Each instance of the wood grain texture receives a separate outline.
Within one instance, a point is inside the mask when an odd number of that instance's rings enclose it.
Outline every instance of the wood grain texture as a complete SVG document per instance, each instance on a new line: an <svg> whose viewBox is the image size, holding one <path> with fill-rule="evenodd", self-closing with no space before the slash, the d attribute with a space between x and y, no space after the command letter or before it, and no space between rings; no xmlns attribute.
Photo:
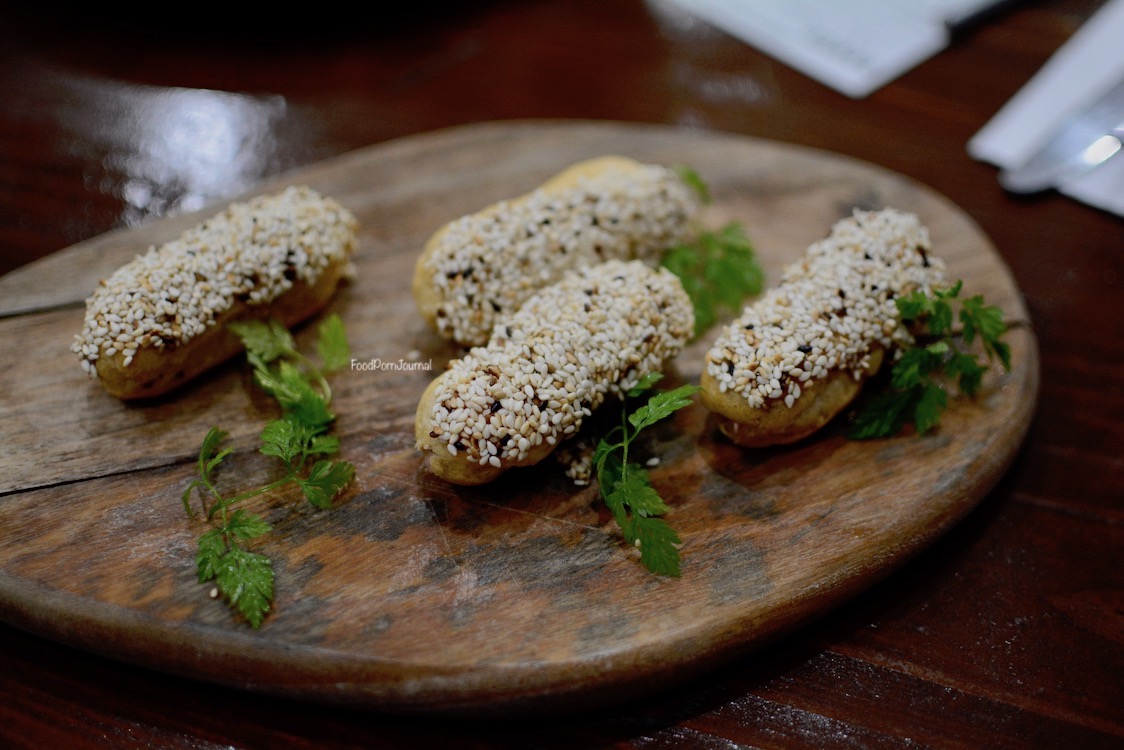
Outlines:
<svg viewBox="0 0 1124 750"><path fill-rule="evenodd" d="M407 711L556 710L648 692L764 644L865 589L947 531L997 483L1027 431L1038 391L1038 353L1018 288L980 228L947 199L900 175L831 153L713 132L611 123L518 121L467 126L388 142L295 172L259 191L302 182L342 202L362 221L357 282L339 293L330 309L343 315L357 359L394 362L415 352L435 370L350 371L334 383L344 457L357 465L356 484L331 512L315 511L286 496L256 505L277 529L260 548L278 564L276 610L259 632L239 624L194 581L194 541L203 526L186 518L180 501L200 440L213 423L230 430L237 453L223 478L248 483L266 479L272 465L255 451L258 430L273 413L237 363L220 369L171 398L148 404L123 406L84 378L68 348L82 321L81 301L98 279L151 243L169 239L199 217L186 216L96 238L6 277L0 346L16 355L0 376L6 452L0 460L0 618L40 634L91 651L182 675L278 695ZM771 278L854 207L890 206L919 213L953 276L1004 309L1012 322L1013 371L990 377L979 399L955 401L937 435L860 443L845 440L836 425L794 447L748 452L721 439L702 407L691 407L656 429L643 447L662 458L652 478L674 510L669 518L684 539L682 579L649 576L620 541L594 489L574 487L553 464L511 473L493 485L467 490L445 485L419 471L421 456L413 449L412 420L418 396L456 350L425 328L408 293L414 260L429 233L452 218L530 189L572 162L607 153L696 168L716 198L709 222L743 221ZM698 379L706 338L680 355L668 383ZM311 344L309 327L297 339Z"/></svg>

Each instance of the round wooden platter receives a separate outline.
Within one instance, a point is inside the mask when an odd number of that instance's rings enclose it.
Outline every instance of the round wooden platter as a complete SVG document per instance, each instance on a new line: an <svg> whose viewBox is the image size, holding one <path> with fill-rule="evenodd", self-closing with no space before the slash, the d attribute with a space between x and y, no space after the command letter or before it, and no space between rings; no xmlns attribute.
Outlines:
<svg viewBox="0 0 1124 750"><path fill-rule="evenodd" d="M273 694L389 710L455 713L569 710L639 695L761 646L858 593L929 544L972 509L1001 477L1026 433L1038 391L1038 355L1024 306L1010 273L980 229L950 201L903 176L839 155L720 133L620 123L520 121L471 125L380 144L294 173L258 191L304 182L342 201L363 223L356 280L332 301L348 328L356 360L383 362L383 369L347 370L333 380L343 456L358 467L354 484L332 510L320 512L286 493L253 504L275 527L256 549L276 562L276 606L258 631L239 621L196 580L194 556L203 521L187 517L181 502L201 440L211 425L228 429L235 452L219 477L232 490L267 481L275 467L256 451L258 433L273 411L236 360L159 402L124 406L84 377L69 346L83 319L82 301L102 277L149 245L170 239L212 210L98 237L0 279L0 345L10 358L0 377L4 451L0 462L0 618L46 637L153 669ZM711 224L741 221L774 284L781 268L854 208L896 207L919 214L954 277L1002 308L1011 322L1012 371L992 371L978 399L954 399L936 434L850 442L837 423L798 445L765 450L742 450L725 441L697 402L652 430L638 450L660 459L651 479L673 509L667 518L683 539L681 578L650 575L621 539L594 487L575 486L554 461L510 473L494 484L464 490L427 476L413 444L412 419L420 392L457 351L430 332L416 314L408 284L415 259L427 236L448 220L525 191L576 160L611 153L695 168L712 190ZM666 385L696 380L708 337L688 348L667 371ZM301 346L312 348L312 325L297 331ZM400 366L399 360L433 364L430 371Z"/></svg>

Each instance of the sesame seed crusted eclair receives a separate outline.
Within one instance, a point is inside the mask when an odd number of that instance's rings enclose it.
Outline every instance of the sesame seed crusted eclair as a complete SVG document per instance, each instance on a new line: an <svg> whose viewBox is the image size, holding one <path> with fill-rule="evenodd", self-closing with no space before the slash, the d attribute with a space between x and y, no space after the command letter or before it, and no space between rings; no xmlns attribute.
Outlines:
<svg viewBox="0 0 1124 750"><path fill-rule="evenodd" d="M568 270L612 259L656 261L665 250L688 239L691 222L700 207L697 191L685 183L675 171L664 166L643 164L624 157L606 156L576 163L522 197L501 202L448 223L429 238L416 264L412 290L423 318L440 334L466 347L485 344L496 321L513 312L538 289L556 281Z"/></svg>
<svg viewBox="0 0 1124 750"><path fill-rule="evenodd" d="M621 395L680 351L694 331L693 308L677 277L664 269L655 269L640 261L609 261L567 273L562 280L537 292L518 311L497 325L487 346L473 348L432 382L419 402L415 424L417 447L425 453L428 470L454 484L473 485L492 481L509 468L535 465L576 432L609 395Z"/></svg>
<svg viewBox="0 0 1124 750"><path fill-rule="evenodd" d="M326 307L341 280L351 273L351 256L357 244L358 221L333 199L325 198L306 186L293 186L279 193L229 205L225 210L184 232L178 239L152 247L105 279L87 301L85 323L71 348L79 356L82 367L112 395L121 399L147 398L164 394L242 351L241 341L225 327L230 321L273 318L290 327Z"/></svg>
<svg viewBox="0 0 1124 750"><path fill-rule="evenodd" d="M945 264L932 254L928 232L914 215L891 209L858 212L836 223L827 237L810 245L804 259L785 268L780 284L746 307L740 317L722 330L708 352L701 380L701 402L718 416L720 430L737 444L753 447L793 443L820 429L855 398L867 377L877 372L883 360L914 340L900 319L894 298L919 289L927 292L944 281Z"/></svg>

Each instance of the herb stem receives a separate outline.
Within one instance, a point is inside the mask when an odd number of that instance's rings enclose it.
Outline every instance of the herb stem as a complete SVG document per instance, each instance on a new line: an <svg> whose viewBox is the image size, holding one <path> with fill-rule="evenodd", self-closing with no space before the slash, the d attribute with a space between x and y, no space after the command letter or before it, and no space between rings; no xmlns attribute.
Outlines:
<svg viewBox="0 0 1124 750"><path fill-rule="evenodd" d="M214 493L220 502L216 504L208 514L208 518L213 517L215 508L221 505L224 515L225 522L225 509L239 502L264 494L277 488L293 480L296 476L296 472L292 470L282 478L261 487L245 491L232 497L224 499L215 492Z"/></svg>
<svg viewBox="0 0 1124 750"><path fill-rule="evenodd" d="M311 358L296 350L292 350L286 353L291 358L296 360L308 370L311 377L315 379L321 390L321 394L325 405L331 404L332 395L330 386L324 373L315 363Z"/></svg>
<svg viewBox="0 0 1124 750"><path fill-rule="evenodd" d="M628 432L628 426L627 411L622 410L621 418L622 420L621 428L622 434L622 440L616 447L621 448L622 456L621 483L627 485L628 471L629 466L628 459L628 452L629 444L631 439Z"/></svg>

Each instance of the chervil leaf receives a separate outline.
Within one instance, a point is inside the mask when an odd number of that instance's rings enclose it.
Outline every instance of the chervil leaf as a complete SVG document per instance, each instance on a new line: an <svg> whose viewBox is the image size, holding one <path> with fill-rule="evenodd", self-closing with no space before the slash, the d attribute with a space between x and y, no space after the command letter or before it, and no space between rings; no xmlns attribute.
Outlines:
<svg viewBox="0 0 1124 750"><path fill-rule="evenodd" d="M619 482L612 481L608 484L614 489L609 490L605 489L605 485L602 485L602 497L613 516L618 526L624 531L630 522L630 517L624 493L619 490ZM614 479L618 478L615 474Z"/></svg>
<svg viewBox="0 0 1124 750"><path fill-rule="evenodd" d="M200 449L197 460L197 476L185 489L181 496L185 511L188 516L193 516L190 503L192 492L197 488L209 489L213 487L213 472L233 450L232 448L219 449L219 444L229 436L227 432L213 426L205 436Z"/></svg>
<svg viewBox="0 0 1124 750"><path fill-rule="evenodd" d="M705 204L710 203L711 199L708 187L701 177L696 171L689 167L684 165L679 165L674 168L679 177L683 182L696 191L701 201Z"/></svg>
<svg viewBox="0 0 1124 750"><path fill-rule="evenodd" d="M908 294L900 296L894 301L898 310L900 319L905 322L913 321L927 314L932 309L933 299L920 290L916 290Z"/></svg>
<svg viewBox="0 0 1124 750"><path fill-rule="evenodd" d="M980 363L977 355L961 352L957 352L950 356L945 368L946 374L957 379L959 390L969 396L975 395L981 386L983 376L988 368Z"/></svg>
<svg viewBox="0 0 1124 750"><path fill-rule="evenodd" d="M700 233L693 244L683 244L669 249L661 259L661 265L677 276L693 305L695 320L695 337L699 336L717 321L720 310L736 311L746 298L760 293L764 283L764 273L758 262L752 245L740 224L733 222L718 230Z"/></svg>
<svg viewBox="0 0 1124 750"><path fill-rule="evenodd" d="M979 294L963 301L960 313L960 319L963 326L965 343L972 344L978 334L989 356L999 356L1005 367L1009 370L1009 355L1005 358L993 346L1006 331L1007 327L1000 309L993 306L986 305Z"/></svg>
<svg viewBox="0 0 1124 750"><path fill-rule="evenodd" d="M678 410L688 406L692 401L691 396L701 390L700 386L687 384L670 391L663 392L653 395L646 404L638 408L628 417L629 421L637 431L656 423Z"/></svg>
<svg viewBox="0 0 1124 750"><path fill-rule="evenodd" d="M197 488L206 486L205 483L198 479L191 482L185 489L181 495L181 501L184 507L185 512L190 518L194 515L191 509L191 496L193 491Z"/></svg>
<svg viewBox="0 0 1124 750"><path fill-rule="evenodd" d="M295 351L295 343L288 329L276 320L265 321L247 320L232 323L228 326L242 341L250 358L267 365Z"/></svg>
<svg viewBox="0 0 1124 750"><path fill-rule="evenodd" d="M944 390L934 383L930 382L923 386L919 387L919 394L914 409L913 419L915 427L920 434L925 434L934 428L940 421L940 414L947 406L947 396Z"/></svg>
<svg viewBox="0 0 1124 750"><path fill-rule="evenodd" d="M198 459L199 475L205 479L209 480L213 471L233 449L229 448L218 450L219 444L228 437L229 433L216 427L212 427L205 436L200 449Z"/></svg>
<svg viewBox="0 0 1124 750"><path fill-rule="evenodd" d="M921 386L914 386L904 390L891 389L877 394L867 399L855 418L848 433L849 437L856 440L873 439L893 436L899 432L907 421L913 416L920 393Z"/></svg>
<svg viewBox="0 0 1124 750"><path fill-rule="evenodd" d="M635 513L646 516L655 516L664 514L670 510L658 493L651 485L648 474L642 467L630 463L622 481L615 486L614 492L619 494L621 501Z"/></svg>
<svg viewBox="0 0 1124 750"><path fill-rule="evenodd" d="M908 349L903 352L899 360L892 367L892 386L899 389L906 389L924 383L931 375L935 371L939 370L943 364L943 358L948 349L947 344L941 341L925 347Z"/></svg>
<svg viewBox="0 0 1124 750"><path fill-rule="evenodd" d="M317 343L318 353L321 359L324 371L331 372L343 369L349 365L351 357L351 352L345 329L341 319L338 314L331 314L320 326L318 330L319 336Z"/></svg>
<svg viewBox="0 0 1124 750"><path fill-rule="evenodd" d="M329 410L323 395L316 391L298 367L283 360L276 370L257 370L256 379L260 386L274 397L288 416L300 423L310 427L322 427L334 421L335 415Z"/></svg>
<svg viewBox="0 0 1124 750"><path fill-rule="evenodd" d="M279 419L268 422L260 436L261 446L259 450L263 455L274 456L288 463L301 454L305 440L296 423L288 419Z"/></svg>
<svg viewBox="0 0 1124 750"><path fill-rule="evenodd" d="M592 458L592 465L597 476L602 495L607 495L611 493L619 481L622 471L622 463L617 451L621 448L621 444L612 444L607 438L601 438L596 445Z"/></svg>
<svg viewBox="0 0 1124 750"><path fill-rule="evenodd" d="M933 295L935 297L939 299L953 299L958 298L963 286L963 280L957 280L954 284L944 289L935 289Z"/></svg>
<svg viewBox="0 0 1124 750"><path fill-rule="evenodd" d="M653 372L647 374L638 381L636 385L631 388L627 393L629 397L634 398L639 396L649 390L658 382L663 378L663 374L658 372Z"/></svg>
<svg viewBox="0 0 1124 750"><path fill-rule="evenodd" d="M859 410L853 420L848 431L848 438L855 440L866 440L894 436L902 427L913 410L909 392L897 391L890 391L871 398L865 404L865 408Z"/></svg>
<svg viewBox="0 0 1124 750"><path fill-rule="evenodd" d="M227 549L225 537L221 529L216 528L209 530L201 535L198 540L198 550L196 556L196 561L198 581L202 583L214 579L218 573L222 558Z"/></svg>
<svg viewBox="0 0 1124 750"><path fill-rule="evenodd" d="M630 537L634 538L632 543L640 550L641 561L647 569L655 573L672 577L681 576L680 563L680 553L677 547L681 543L681 539L671 526L662 518L639 516L634 516Z"/></svg>
<svg viewBox="0 0 1124 750"><path fill-rule="evenodd" d="M698 249L687 245L673 248L666 252L662 259L661 264L678 277L685 292L692 303L695 325L694 331L696 337L712 327L717 320L716 307L713 303L708 282L705 277Z"/></svg>
<svg viewBox="0 0 1124 750"><path fill-rule="evenodd" d="M1006 371L1010 371L1011 367L1011 351L1009 345L1005 342L999 340L991 342L990 348L995 355L1000 361Z"/></svg>
<svg viewBox="0 0 1124 750"><path fill-rule="evenodd" d="M330 508L332 499L341 492L352 479L354 474L354 468L350 463L342 461L334 462L326 460L320 460L315 463L308 477L298 482L306 498L312 505L324 509Z"/></svg>
<svg viewBox="0 0 1124 750"><path fill-rule="evenodd" d="M338 437L331 435L317 435L309 441L306 455L312 456L317 455L334 455L338 453L340 448L340 441Z"/></svg>
<svg viewBox="0 0 1124 750"><path fill-rule="evenodd" d="M238 547L233 547L220 560L215 579L220 592L246 619L253 628L259 628L266 614L270 610L274 592L274 575L270 560L265 556L248 551Z"/></svg>
<svg viewBox="0 0 1124 750"><path fill-rule="evenodd" d="M626 542L640 549L642 563L652 572L665 575L678 576L680 555L675 546L680 543L679 537L665 521L657 517L670 509L649 482L646 471L631 463L628 470L605 498L607 504L611 509Z"/></svg>
<svg viewBox="0 0 1124 750"><path fill-rule="evenodd" d="M741 306L746 297L759 293L764 285L763 270L756 260L753 248L741 224L731 223L715 234L704 235L701 239L706 257L713 261L706 265L704 275L719 303L729 310L736 310Z"/></svg>
<svg viewBox="0 0 1124 750"><path fill-rule="evenodd" d="M271 531L271 527L264 519L257 515L248 513L241 509L237 509L230 517L225 525L225 531L235 537L246 540L261 536Z"/></svg>
<svg viewBox="0 0 1124 750"><path fill-rule="evenodd" d="M952 328L953 320L953 311L951 306L947 303L943 301L938 301L933 307L928 319L928 329L930 334L936 336L942 336Z"/></svg>

